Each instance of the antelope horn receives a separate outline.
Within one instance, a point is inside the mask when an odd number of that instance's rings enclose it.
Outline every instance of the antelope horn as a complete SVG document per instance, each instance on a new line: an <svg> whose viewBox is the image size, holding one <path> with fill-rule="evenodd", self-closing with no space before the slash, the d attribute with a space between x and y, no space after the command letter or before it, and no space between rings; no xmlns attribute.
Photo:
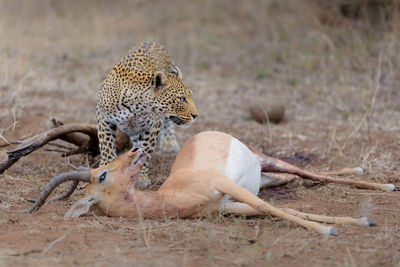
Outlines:
<svg viewBox="0 0 400 267"><path fill-rule="evenodd" d="M78 185L80 180L73 180L71 184L63 194L55 198L50 199L45 202L50 202L62 200L67 198L74 192ZM90 172L90 168L84 167L85 166L80 166L74 171L83 172ZM89 181L90 183L90 178Z"/></svg>
<svg viewBox="0 0 400 267"><path fill-rule="evenodd" d="M79 183L79 180L73 180L71 184L63 194L57 197L47 200L46 201L46 202L50 202L62 200L67 198L74 192L77 187ZM83 166L79 166L75 171L84 172L90 171L92 169ZM36 199L25 199L28 201L34 203L36 202Z"/></svg>
<svg viewBox="0 0 400 267"><path fill-rule="evenodd" d="M73 191L76 187L80 180L81 181L86 182L90 182L90 171L86 170L87 171L75 171L61 174L52 179L41 193L39 197L31 207L27 209L16 211L23 213L31 213L36 211L45 203L47 198L56 187L63 183L67 181L74 181L68 189L62 196L69 196ZM58 198L54 199L57 200Z"/></svg>
<svg viewBox="0 0 400 267"><path fill-rule="evenodd" d="M67 189L66 191L59 196L45 201L47 202L45 203L50 202L57 201L65 199L69 197L74 191L77 187L79 183L79 181L78 180L74 180ZM25 199L28 201L32 203L35 203L36 201L36 199Z"/></svg>

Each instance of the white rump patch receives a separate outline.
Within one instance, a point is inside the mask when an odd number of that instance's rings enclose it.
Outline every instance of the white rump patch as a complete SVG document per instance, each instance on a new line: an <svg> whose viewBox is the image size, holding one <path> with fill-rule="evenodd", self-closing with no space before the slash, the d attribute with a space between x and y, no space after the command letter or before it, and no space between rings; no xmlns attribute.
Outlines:
<svg viewBox="0 0 400 267"><path fill-rule="evenodd" d="M232 138L226 167L223 173L232 180L232 181L245 188L257 196L260 188L261 168L259 162L254 154L248 148L248 147L241 142L237 138Z"/></svg>

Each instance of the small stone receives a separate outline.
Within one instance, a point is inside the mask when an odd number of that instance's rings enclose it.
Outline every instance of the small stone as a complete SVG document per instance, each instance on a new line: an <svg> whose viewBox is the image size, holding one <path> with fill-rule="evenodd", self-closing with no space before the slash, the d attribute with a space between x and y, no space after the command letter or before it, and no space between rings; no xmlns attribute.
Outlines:
<svg viewBox="0 0 400 267"><path fill-rule="evenodd" d="M270 104L263 102L254 102L256 103L252 103L249 107L250 114L253 119L260 123L265 123L268 121L275 123L279 123L284 117L285 109L285 105L282 103L270 103Z"/></svg>

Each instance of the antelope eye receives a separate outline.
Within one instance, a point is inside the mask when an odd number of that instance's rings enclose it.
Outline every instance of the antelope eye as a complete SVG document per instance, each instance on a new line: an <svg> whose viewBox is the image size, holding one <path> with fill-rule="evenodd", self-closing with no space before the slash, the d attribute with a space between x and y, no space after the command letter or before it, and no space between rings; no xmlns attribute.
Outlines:
<svg viewBox="0 0 400 267"><path fill-rule="evenodd" d="M179 100L186 103L187 103L187 100L185 96L181 96L177 98L181 99Z"/></svg>
<svg viewBox="0 0 400 267"><path fill-rule="evenodd" d="M102 173L99 178L99 182L101 183L105 180L107 175L107 171L106 171Z"/></svg>

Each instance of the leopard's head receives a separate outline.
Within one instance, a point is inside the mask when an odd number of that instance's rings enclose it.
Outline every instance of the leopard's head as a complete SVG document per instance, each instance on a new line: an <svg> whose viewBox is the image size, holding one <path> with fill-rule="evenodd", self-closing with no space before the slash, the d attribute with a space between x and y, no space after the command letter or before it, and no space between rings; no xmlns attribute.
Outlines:
<svg viewBox="0 0 400 267"><path fill-rule="evenodd" d="M190 126L195 120L199 113L193 100L192 91L184 84L180 70L176 66L169 74L162 71L157 71L154 75L152 83L155 97L154 106L155 112L165 115L165 116L176 124L185 128Z"/></svg>

